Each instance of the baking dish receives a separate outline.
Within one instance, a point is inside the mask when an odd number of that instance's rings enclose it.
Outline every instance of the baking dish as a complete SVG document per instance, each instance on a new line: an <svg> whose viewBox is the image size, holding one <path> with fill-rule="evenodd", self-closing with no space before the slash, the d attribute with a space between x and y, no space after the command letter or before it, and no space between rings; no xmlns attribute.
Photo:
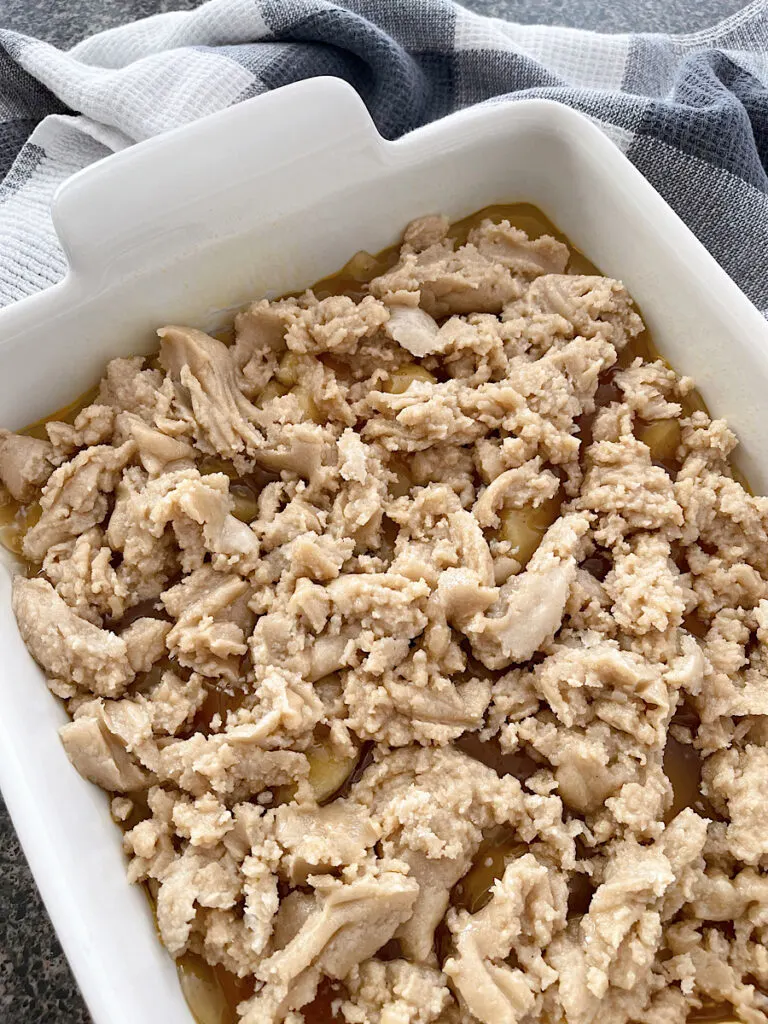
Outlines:
<svg viewBox="0 0 768 1024"><path fill-rule="evenodd" d="M336 269L358 248L376 251L394 242L408 219L438 209L454 220L492 203L527 201L539 206L602 270L623 280L639 304L659 348L678 369L694 376L714 412L727 417L745 444L741 464L757 489L768 484L768 456L763 454L761 402L768 379L768 324L668 207L597 127L567 108L540 100L496 104L464 111L392 143L380 139L361 101L350 87L335 79L315 79L260 97L119 154L75 176L57 195L53 217L71 268L63 282L0 313L0 424L15 428L57 408L95 382L108 357L149 350L157 324L180 321L211 329L249 297L293 291ZM19 639L9 604L11 561L0 574L0 637L5 655L0 673L0 783L38 884L96 1024L181 1024L190 1020L172 962L159 944L145 896L125 881L119 831L110 820L105 795L79 777L59 745L55 729L66 718Z"/></svg>

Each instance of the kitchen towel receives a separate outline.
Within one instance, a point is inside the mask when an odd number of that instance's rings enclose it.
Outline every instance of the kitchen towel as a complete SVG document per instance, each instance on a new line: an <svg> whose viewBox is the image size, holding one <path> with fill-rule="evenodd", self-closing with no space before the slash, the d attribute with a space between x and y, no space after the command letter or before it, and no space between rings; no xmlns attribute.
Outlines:
<svg viewBox="0 0 768 1024"><path fill-rule="evenodd" d="M67 266L50 221L49 206L56 187L75 171L119 149L270 89L316 75L338 75L358 89L382 134L391 139L470 104L542 97L558 100L591 116L663 195L760 309L768 313L768 0L758 0L713 28L686 35L639 34L605 35L564 28L521 25L479 16L448 0L212 0L191 11L165 13L93 36L65 53L42 41L0 29L0 306L59 281Z"/></svg>

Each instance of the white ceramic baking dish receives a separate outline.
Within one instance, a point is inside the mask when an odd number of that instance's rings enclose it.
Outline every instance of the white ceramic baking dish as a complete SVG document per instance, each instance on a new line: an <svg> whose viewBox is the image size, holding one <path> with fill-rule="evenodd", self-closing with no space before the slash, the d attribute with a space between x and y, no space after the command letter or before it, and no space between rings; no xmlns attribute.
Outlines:
<svg viewBox="0 0 768 1024"><path fill-rule="evenodd" d="M339 80L321 78L289 86L120 153L76 175L58 194L53 215L71 267L65 281L0 313L0 425L16 428L61 406L97 380L108 357L148 350L153 344L153 327L173 320L212 328L219 310L301 287L336 269L360 247L374 252L394 242L409 218L435 210L457 219L491 203L525 201L536 204L605 272L623 279L644 313L659 348L679 370L694 375L713 411L728 417L744 442L743 466L758 489L768 484L763 405L768 388L768 327L758 312L621 152L587 119L559 105L536 100L471 108L392 143L381 140L357 94ZM96 1024L190 1024L172 962L160 946L145 896L125 881L119 831L110 819L105 795L79 777L62 752L55 730L66 718L19 639L10 609L10 561L0 571L0 784L50 914Z"/></svg>

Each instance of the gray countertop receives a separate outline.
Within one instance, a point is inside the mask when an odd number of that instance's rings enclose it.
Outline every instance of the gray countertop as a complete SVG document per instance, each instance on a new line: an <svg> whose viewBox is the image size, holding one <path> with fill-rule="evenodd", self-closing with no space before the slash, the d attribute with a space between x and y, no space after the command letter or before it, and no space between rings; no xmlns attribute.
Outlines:
<svg viewBox="0 0 768 1024"><path fill-rule="evenodd" d="M641 31L646 32L686 32L706 27L747 5L744 0L465 0L465 6L483 14L528 23L559 24L605 32ZM157 12L195 8L201 0L54 0L0 0L0 26L46 38L62 47L71 46L86 35Z"/></svg>
<svg viewBox="0 0 768 1024"><path fill-rule="evenodd" d="M0 1020L12 1024L87 1024L91 1020L82 1002L18 844L4 805L0 802ZM560 24L609 32L637 31L680 32L704 28L746 5L742 0L467 0L466 6L484 14L530 23ZM198 0L60 0L0 0L0 26L45 38L65 48L96 31L161 11L194 8Z"/></svg>

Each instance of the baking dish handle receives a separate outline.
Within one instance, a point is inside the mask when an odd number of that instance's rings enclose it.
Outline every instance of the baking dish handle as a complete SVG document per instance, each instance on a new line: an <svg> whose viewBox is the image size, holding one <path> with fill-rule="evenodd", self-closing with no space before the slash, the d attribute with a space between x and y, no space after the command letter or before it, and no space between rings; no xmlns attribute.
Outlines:
<svg viewBox="0 0 768 1024"><path fill-rule="evenodd" d="M312 161L318 172L335 160L375 161L381 140L359 95L342 79L321 77L298 82L250 99L123 150L76 173L59 188L52 203L52 220L72 271L105 274L119 266L122 272L150 271L153 263L167 264L169 249L179 252L206 242L268 208L270 199L279 205L280 199L263 194L277 167L289 174L292 167L306 175L306 160ZM232 191L233 205L229 221L205 219L213 182L221 182L221 191ZM243 210L242 195L253 197L253 209ZM233 199L240 194L240 209Z"/></svg>

